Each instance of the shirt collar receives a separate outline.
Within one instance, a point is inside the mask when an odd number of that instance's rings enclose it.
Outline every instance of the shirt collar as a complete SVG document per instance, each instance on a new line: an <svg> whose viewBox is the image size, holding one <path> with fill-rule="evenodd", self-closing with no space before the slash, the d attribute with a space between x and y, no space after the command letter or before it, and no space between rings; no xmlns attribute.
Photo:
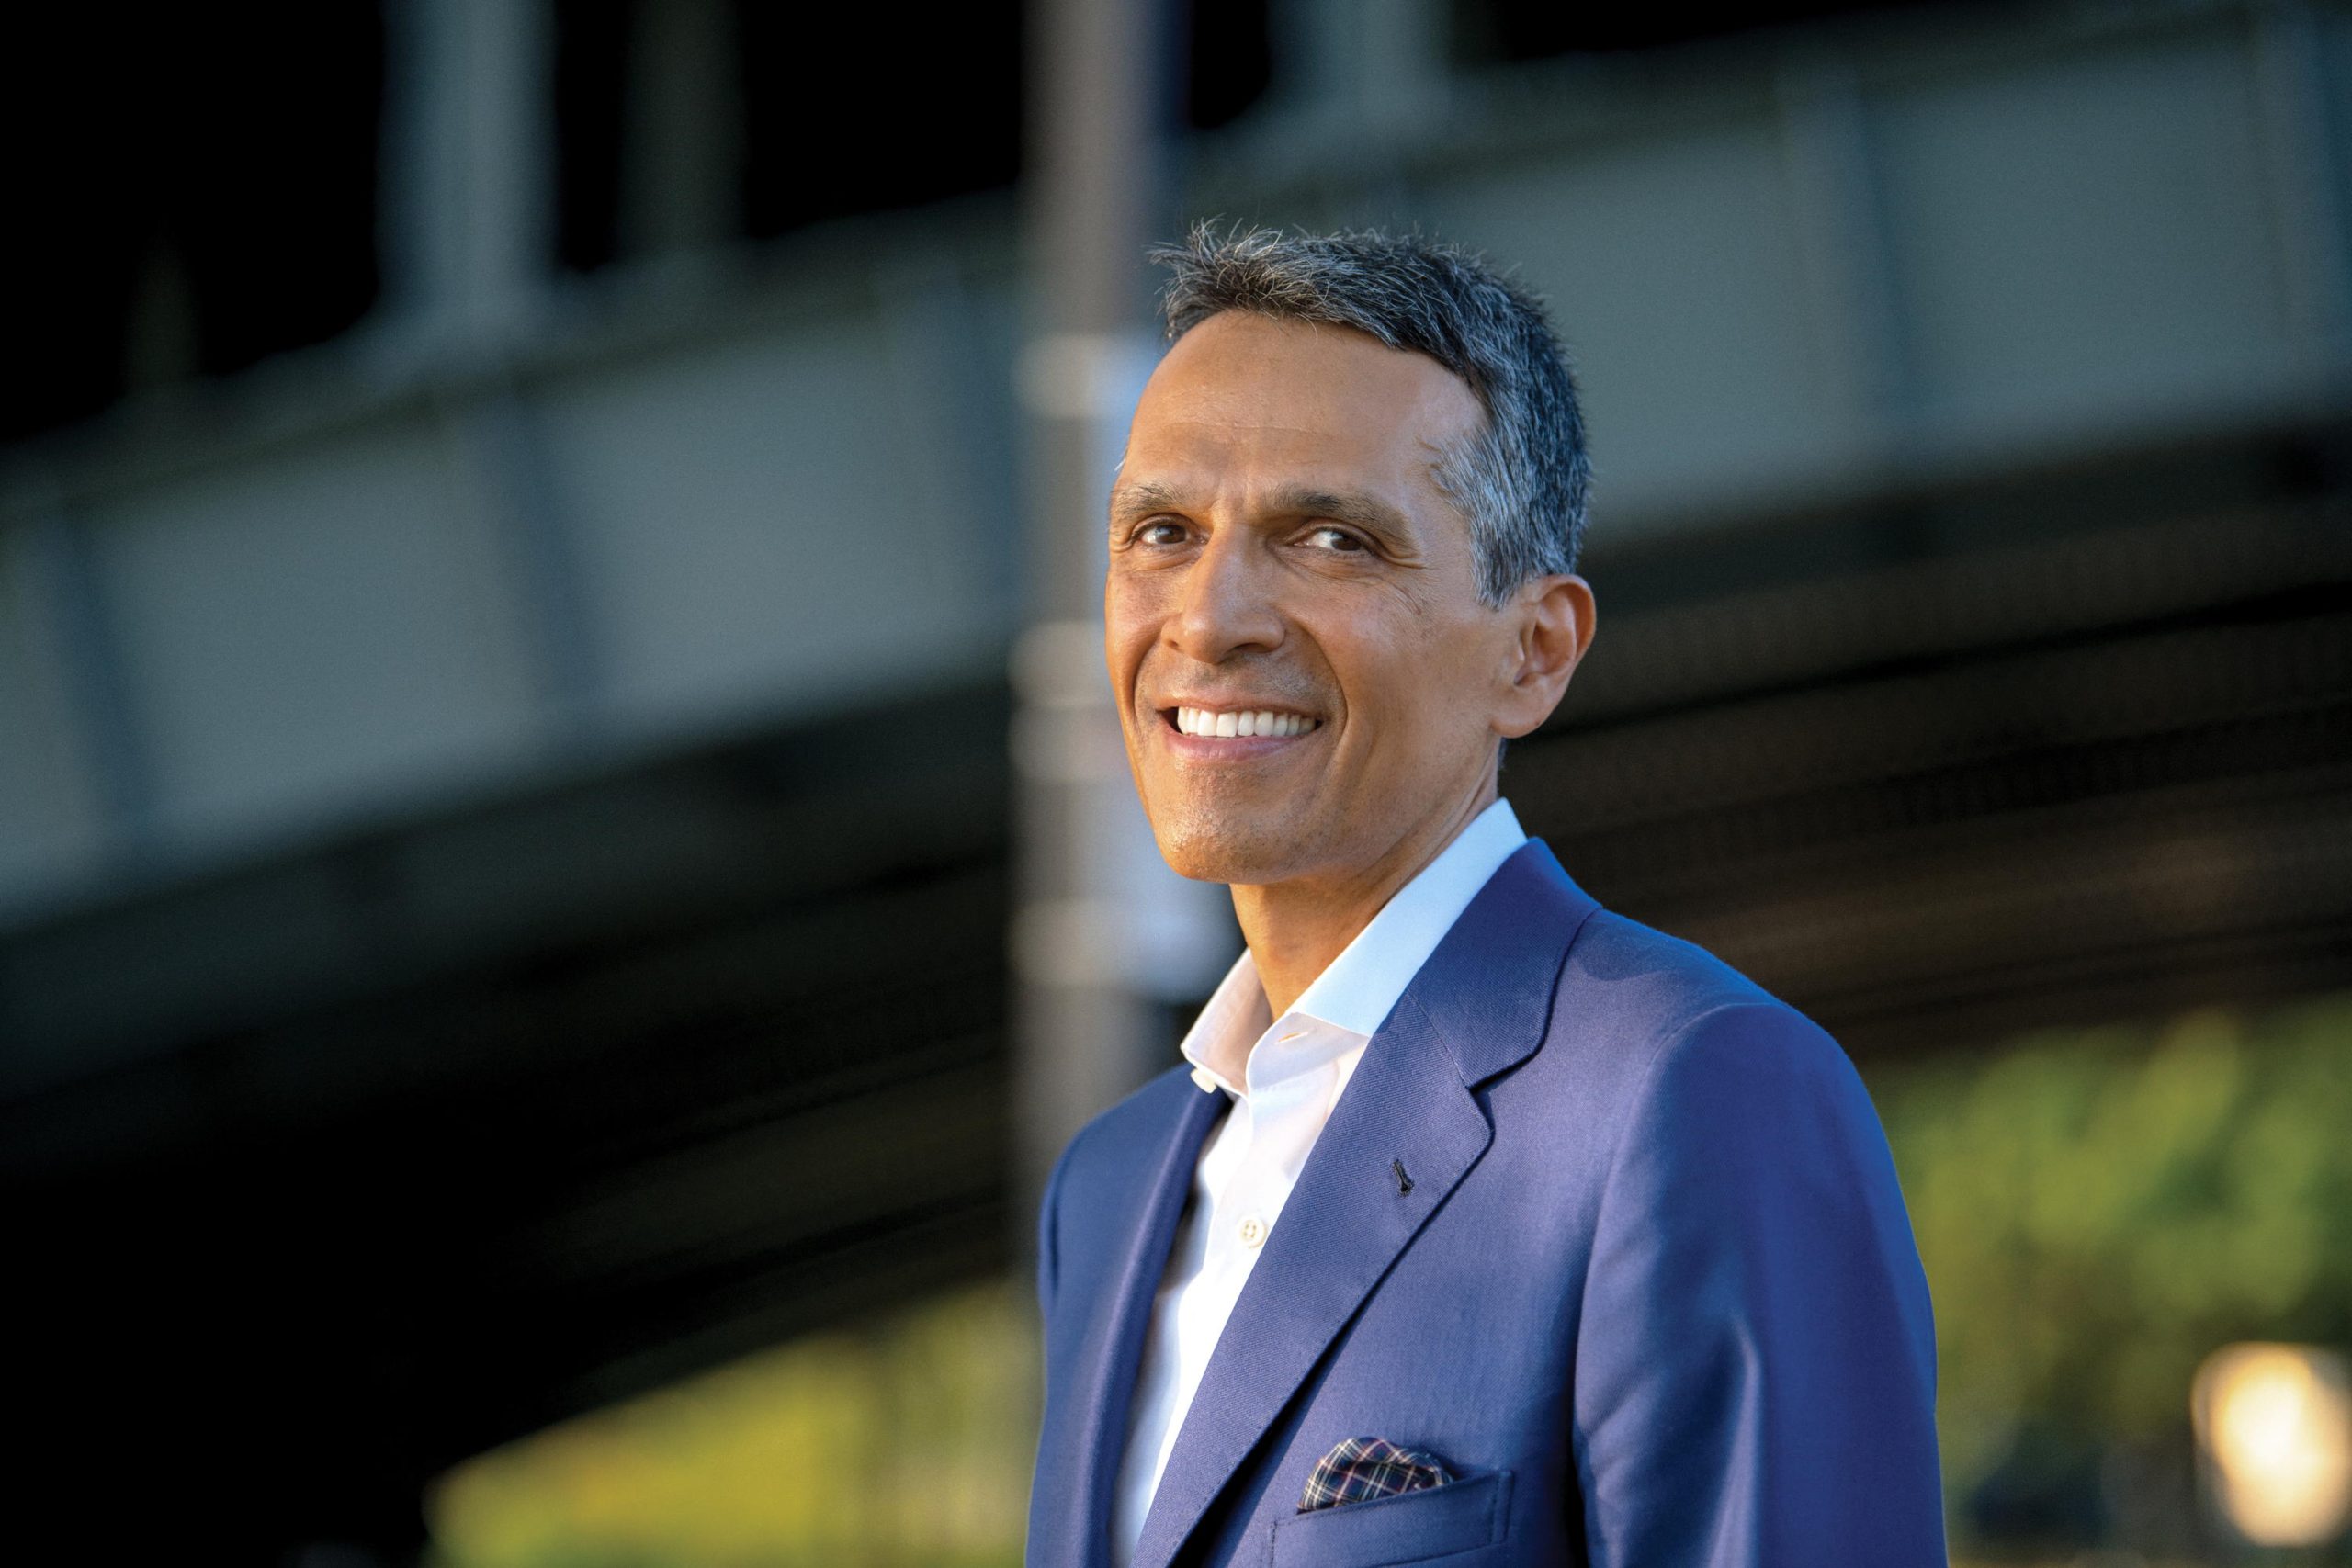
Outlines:
<svg viewBox="0 0 2352 1568"><path fill-rule="evenodd" d="M1263 1036L1272 1025L1270 1004L1258 977L1251 954L1245 947L1196 1019L1181 1044L1182 1055L1193 1066L1193 1080L1204 1091L1221 1088L1238 1097L1243 1095L1241 1066L1246 1062L1251 1043ZM1230 1077L1216 1064L1230 1064L1235 1069Z"/></svg>
<svg viewBox="0 0 2352 1568"><path fill-rule="evenodd" d="M1296 1031L1315 1037L1296 1052L1283 1051L1279 1077L1318 1065L1373 1036L1446 932L1494 874L1528 839L1507 801L1493 802L1390 899L1298 998L1283 1021L1286 1033ZM1251 955L1245 948L1182 1041L1182 1050L1203 1088L1219 1087L1238 1095L1247 1074L1263 1083L1273 1062L1260 1063L1274 1021ZM1299 1028L1302 1020L1327 1028Z"/></svg>

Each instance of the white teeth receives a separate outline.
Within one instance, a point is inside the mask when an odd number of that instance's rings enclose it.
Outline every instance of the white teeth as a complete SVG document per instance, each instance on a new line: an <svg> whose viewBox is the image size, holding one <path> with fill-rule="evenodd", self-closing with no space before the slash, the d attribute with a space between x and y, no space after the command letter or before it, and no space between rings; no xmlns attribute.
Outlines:
<svg viewBox="0 0 2352 1568"><path fill-rule="evenodd" d="M1200 708L1181 706L1175 710L1176 727L1182 734L1221 738L1283 737L1302 734L1315 728L1315 721L1302 715L1276 713L1269 710L1217 713Z"/></svg>

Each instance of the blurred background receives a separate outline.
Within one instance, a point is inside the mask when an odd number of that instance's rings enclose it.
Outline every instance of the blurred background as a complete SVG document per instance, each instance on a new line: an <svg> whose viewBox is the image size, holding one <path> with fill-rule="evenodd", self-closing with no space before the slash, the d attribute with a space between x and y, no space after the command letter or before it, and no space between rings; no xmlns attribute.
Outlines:
<svg viewBox="0 0 2352 1568"><path fill-rule="evenodd" d="M1036 1175L1070 1126L1159 1065L1238 942L1219 897L1159 869L1130 798L1099 667L1100 509L1128 407L1154 354L1142 247L1197 219L1419 227L1488 250L1549 299L1582 376L1600 482L1589 558L1603 633L1555 723L1510 753L1504 791L1585 886L1619 910L1711 946L1825 1022L1857 1058L1886 1119L1937 1301L1951 1542L1964 1562L2169 1564L2346 1561L2352 1438L2352 10L2240 1L1580 7L1508 0L1036 0L914 8L700 0L392 0L166 8L93 0L12 18L0 68L11 222L0 288L0 1190L17 1311L13 1537L66 1536L80 1560L516 1568L1016 1562L1038 1397L1026 1251Z"/></svg>

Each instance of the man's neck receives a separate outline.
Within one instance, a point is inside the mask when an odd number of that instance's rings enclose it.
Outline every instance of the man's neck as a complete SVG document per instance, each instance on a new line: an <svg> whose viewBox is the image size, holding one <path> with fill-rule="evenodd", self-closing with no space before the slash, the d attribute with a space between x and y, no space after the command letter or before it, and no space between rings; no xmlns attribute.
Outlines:
<svg viewBox="0 0 2352 1568"><path fill-rule="evenodd" d="M1390 852L1369 867L1339 878L1297 880L1260 886L1233 885L1230 889L1237 916L1270 1006L1270 1016L1279 1020L1393 897L1438 855L1498 796L1498 781L1491 771L1478 789L1450 812L1429 819L1401 839Z"/></svg>

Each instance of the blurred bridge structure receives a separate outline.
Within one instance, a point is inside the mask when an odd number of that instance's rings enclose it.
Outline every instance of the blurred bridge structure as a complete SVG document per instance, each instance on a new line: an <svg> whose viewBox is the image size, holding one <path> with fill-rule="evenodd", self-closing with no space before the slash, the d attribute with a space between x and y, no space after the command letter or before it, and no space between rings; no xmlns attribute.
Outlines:
<svg viewBox="0 0 2352 1568"><path fill-rule="evenodd" d="M345 331L224 376L165 378L0 447L0 1179L33 1305L28 1399L67 1495L136 1479L145 1534L268 1554L316 1540L413 1546L422 1483L485 1447L781 1337L1011 1262L1022 1223L1007 938L1014 895L1012 651L1030 608L1021 367L1035 319L1014 192L999 187L749 237L731 181L754 154L728 107L738 52L787 45L725 5L655 6L630 35L605 258L566 266L561 99L593 7L423 0L384 11L375 299ZM1523 819L1604 902L1716 949L1822 1020L1858 1055L1964 1047L2012 1029L2340 986L2352 949L2352 25L2341 7L2220 3L1802 16L1745 34L1509 59L1511 6L1302 0L1272 7L1262 90L1223 123L1174 135L1170 210L1295 224L1411 223L1492 252L1548 298L1577 359L1600 476L1589 558L1602 634L1555 723L1510 754L1503 784ZM152 285L130 353L169 348L174 288ZM1147 1002L1171 1050L1193 959L1172 995ZM1485 59L1447 28L1491 12ZM856 158L853 125L801 156Z"/></svg>

